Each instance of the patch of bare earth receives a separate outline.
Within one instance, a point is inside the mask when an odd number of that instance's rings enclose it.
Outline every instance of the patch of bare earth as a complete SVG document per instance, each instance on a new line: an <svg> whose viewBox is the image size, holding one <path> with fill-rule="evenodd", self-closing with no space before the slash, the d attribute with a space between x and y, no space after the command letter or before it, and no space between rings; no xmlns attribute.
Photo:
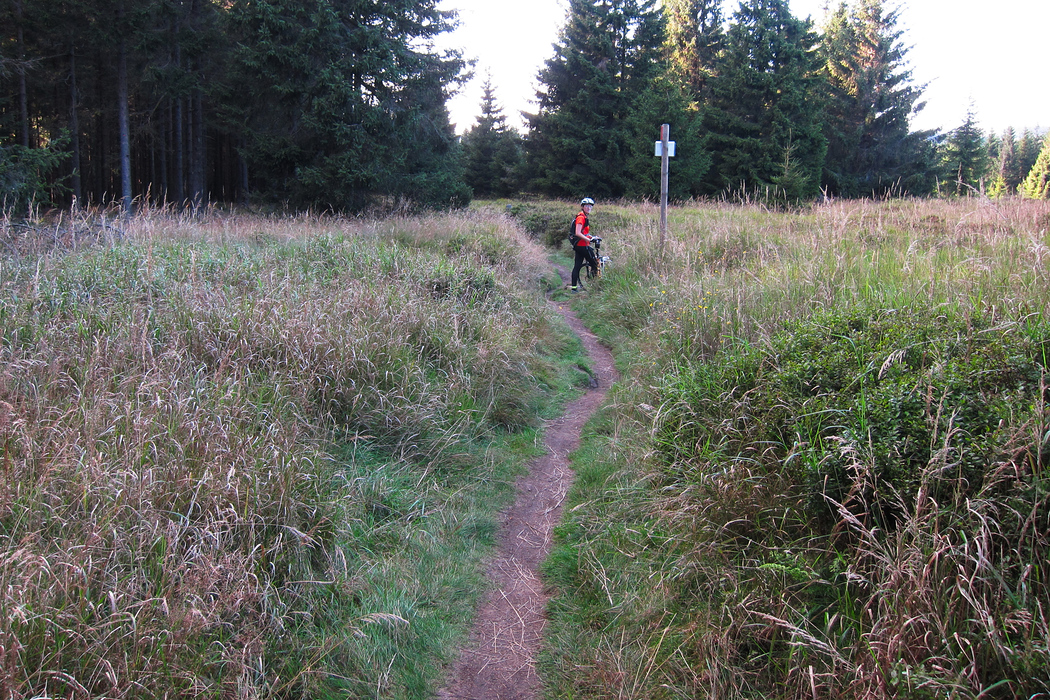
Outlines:
<svg viewBox="0 0 1050 700"><path fill-rule="evenodd" d="M480 607L471 635L438 695L439 700L532 700L541 696L540 682L535 669L535 658L542 640L548 596L539 577L539 566L550 551L553 528L561 519L562 505L573 478L567 456L579 446L581 430L591 415L601 404L608 389L617 377L612 355L583 325L566 303L556 303L558 309L581 338L591 362L596 381L590 390L569 405L562 417L548 424L545 431L546 454L530 463L529 472L516 483L516 499L512 507L503 514L498 549L488 568L491 589ZM564 279L567 272L558 269Z"/></svg>

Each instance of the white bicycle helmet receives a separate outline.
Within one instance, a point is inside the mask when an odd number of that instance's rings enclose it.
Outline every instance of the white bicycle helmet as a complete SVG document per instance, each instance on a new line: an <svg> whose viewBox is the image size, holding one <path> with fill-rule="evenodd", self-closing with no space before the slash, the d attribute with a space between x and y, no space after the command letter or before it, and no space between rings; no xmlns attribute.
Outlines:
<svg viewBox="0 0 1050 700"><path fill-rule="evenodd" d="M589 197L586 197L581 200L581 206L586 205L594 205L595 203L593 199Z"/></svg>

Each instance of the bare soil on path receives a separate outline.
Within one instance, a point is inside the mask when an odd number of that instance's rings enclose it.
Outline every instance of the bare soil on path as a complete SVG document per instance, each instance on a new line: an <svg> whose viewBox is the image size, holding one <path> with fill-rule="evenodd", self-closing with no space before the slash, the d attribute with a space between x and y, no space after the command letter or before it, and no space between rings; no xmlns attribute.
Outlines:
<svg viewBox="0 0 1050 700"><path fill-rule="evenodd" d="M445 687L438 692L438 700L534 700L541 696L541 685L535 669L535 658L540 646L546 621L546 607L549 597L539 577L539 567L550 551L553 529L561 519L563 502L573 479L567 456L578 447L583 426L600 405L617 377L612 355L573 313L567 302L552 302L582 340L591 364L594 379L591 389L570 404L560 418L547 424L544 442L546 453L532 462L527 473L516 482L516 501L503 515L498 537L498 550L487 567L491 588L480 607L469 640L448 675ZM564 281L568 271L558 268Z"/></svg>

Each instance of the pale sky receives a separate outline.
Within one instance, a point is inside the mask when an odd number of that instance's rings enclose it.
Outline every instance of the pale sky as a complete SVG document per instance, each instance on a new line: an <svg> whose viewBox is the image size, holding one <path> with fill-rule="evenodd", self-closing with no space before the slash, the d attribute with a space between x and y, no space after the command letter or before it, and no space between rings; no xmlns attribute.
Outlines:
<svg viewBox="0 0 1050 700"><path fill-rule="evenodd" d="M899 26L906 31L902 42L912 47L908 55L915 84L929 83L923 98L928 104L912 123L912 128L952 130L962 123L972 101L980 128L999 132L1012 125L1019 134L1024 128L1050 128L1050 91L1046 75L1047 66L1045 33L1050 25L1050 0L903 0ZM442 39L440 46L462 48L465 58L476 59L475 76L449 104L452 120L460 134L472 126L480 110L482 82L491 73L495 96L512 126L523 129L520 111L535 112L536 74L551 56L568 8L567 0L441 0L441 9L459 9L461 28ZM789 0L794 13L801 18L811 16L820 25L826 0ZM727 17L738 7L738 0L726 0Z"/></svg>

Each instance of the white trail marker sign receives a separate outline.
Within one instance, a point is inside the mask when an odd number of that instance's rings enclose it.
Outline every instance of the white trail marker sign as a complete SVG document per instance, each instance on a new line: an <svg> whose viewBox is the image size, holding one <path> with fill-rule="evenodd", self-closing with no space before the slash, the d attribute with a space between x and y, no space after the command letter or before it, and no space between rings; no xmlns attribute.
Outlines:
<svg viewBox="0 0 1050 700"><path fill-rule="evenodd" d="M669 164L669 158L675 156L675 142L669 140L669 125L664 123L661 127L660 140L655 143L655 155L661 158L661 183L660 204L661 208L660 219L660 248L663 249L666 237L667 225L667 211Z"/></svg>

